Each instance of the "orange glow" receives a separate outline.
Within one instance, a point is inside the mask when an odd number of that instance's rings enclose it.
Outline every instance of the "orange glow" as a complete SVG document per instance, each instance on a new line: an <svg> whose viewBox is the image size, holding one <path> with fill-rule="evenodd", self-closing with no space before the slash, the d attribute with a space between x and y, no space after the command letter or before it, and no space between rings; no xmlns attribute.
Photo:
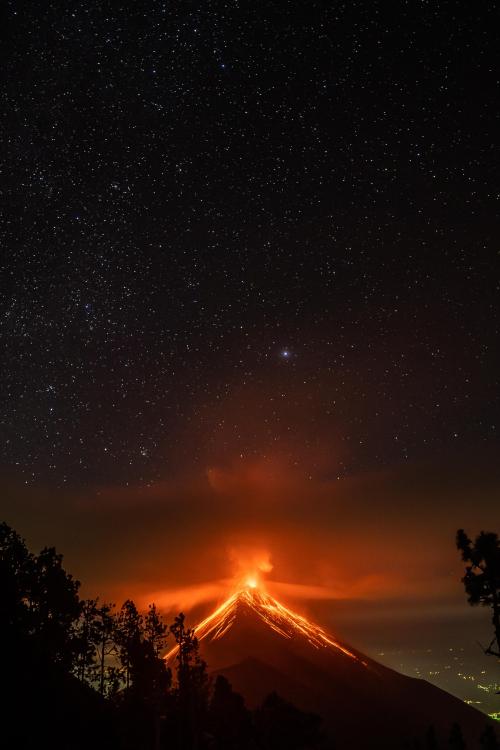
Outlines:
<svg viewBox="0 0 500 750"><path fill-rule="evenodd" d="M363 619L359 605L362 599L381 612L387 603L397 600L410 607L417 601L423 606L439 606L443 599L458 600L456 582L461 574L460 563L450 542L449 512L440 503L441 491L433 479L409 466L397 473L386 472L333 481L315 476L307 482L298 469L270 459L264 466L249 459L223 465L216 482L208 482L206 475L173 480L142 488L103 488L97 496L78 498L78 522L85 531L77 540L88 557L84 567L76 571L85 582L84 596L91 598L99 591L105 599L119 602L132 597L141 609L154 601L169 620L180 611L189 612L195 624L248 578L255 576L272 596L301 612L314 612L319 623L341 609ZM426 539L425 555L430 565L422 567L420 556L409 554L413 538ZM107 550L107 565L91 554L90 538ZM475 522L464 499L457 511L471 528ZM454 496L465 492L449 478L442 491ZM389 545L380 544L379 522L382 516ZM405 515L387 512L399 503L405 503ZM411 487L412 502L406 502L401 487ZM469 496L475 490L472 482L465 487ZM65 518L62 503L58 517ZM44 539L33 536L41 546ZM42 515L37 526L43 527Z"/></svg>
<svg viewBox="0 0 500 750"><path fill-rule="evenodd" d="M242 587L237 589L211 614L197 625L194 629L195 634L200 642L204 639L217 640L224 636L234 624L240 607L250 609L265 623L273 630L284 638L291 639L302 636L315 648L332 648L340 651L349 658L360 661L356 655L336 640L322 628L289 609L265 592L260 589L256 578L248 578ZM177 647L173 647L164 657L168 662L177 652Z"/></svg>

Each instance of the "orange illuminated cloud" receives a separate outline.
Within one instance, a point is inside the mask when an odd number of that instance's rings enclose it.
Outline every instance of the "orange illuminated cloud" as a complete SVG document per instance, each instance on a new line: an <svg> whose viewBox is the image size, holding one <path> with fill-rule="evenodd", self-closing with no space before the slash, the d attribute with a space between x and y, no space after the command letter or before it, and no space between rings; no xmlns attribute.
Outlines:
<svg viewBox="0 0 500 750"><path fill-rule="evenodd" d="M166 611L205 609L192 615L207 614L212 605L225 601L235 580L254 579L261 587L293 609L300 600L307 610L313 600L324 603L325 612L334 600L360 600L440 601L463 597L459 582L463 571L453 543L457 523L474 528L475 518L469 497L478 498L484 525L493 528L496 523L498 488L485 471L471 475L466 484L453 465L446 474L441 466L434 470L409 465L394 471L348 478L312 477L278 458L236 461L215 467L211 471L160 482L151 487L113 487L72 496L65 491L47 493L26 489L4 493L5 517L15 524L18 506L30 507L32 526L17 524L34 550L49 542L64 551L66 566L83 582L82 595L119 603L130 597L142 606L153 601Z"/></svg>
<svg viewBox="0 0 500 750"><path fill-rule="evenodd" d="M138 600L139 605L144 608L150 603L154 602L158 607L166 611L187 611L201 604L211 603L219 600L225 596L232 584L231 580L223 579L214 581L182 587L175 587L152 590L140 596Z"/></svg>

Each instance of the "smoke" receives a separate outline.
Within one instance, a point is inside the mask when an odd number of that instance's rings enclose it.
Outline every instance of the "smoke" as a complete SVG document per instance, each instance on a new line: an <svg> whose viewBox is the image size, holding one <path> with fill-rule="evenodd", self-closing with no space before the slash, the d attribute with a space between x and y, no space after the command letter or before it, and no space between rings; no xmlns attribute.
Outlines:
<svg viewBox="0 0 500 750"><path fill-rule="evenodd" d="M65 556L65 567L83 582L83 596L97 596L120 603L129 596L142 604L153 601L166 610L188 610L223 600L239 578L256 573L269 592L293 607L295 600L331 602L342 600L443 601L443 597L463 603L462 565L454 547L455 529L462 525L473 535L481 527L495 529L497 523L498 471L491 467L471 469L471 462L448 466L410 465L394 470L339 480L310 476L280 458L255 461L241 460L230 466L212 466L195 476L179 477L147 487L102 487L98 491L76 492L37 488L3 487L2 516L24 536L33 551L52 544Z"/></svg>
<svg viewBox="0 0 500 750"><path fill-rule="evenodd" d="M263 574L268 574L273 570L273 566L269 552L252 546L244 545L231 546L228 550L228 556L233 572L233 579L237 582L247 577L259 577Z"/></svg>
<svg viewBox="0 0 500 750"><path fill-rule="evenodd" d="M199 606L219 601L226 597L231 585L231 581L227 579L221 579L221 580L195 585L178 588L174 587L168 587L156 590L150 590L143 593L137 598L139 607L145 609L147 605L154 602L159 608L166 612L170 612L189 611Z"/></svg>

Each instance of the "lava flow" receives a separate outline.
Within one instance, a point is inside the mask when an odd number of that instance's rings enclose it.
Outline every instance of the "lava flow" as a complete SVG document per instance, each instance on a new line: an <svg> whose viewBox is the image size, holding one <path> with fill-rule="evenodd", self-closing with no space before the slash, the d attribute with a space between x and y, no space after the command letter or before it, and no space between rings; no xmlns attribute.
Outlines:
<svg viewBox="0 0 500 750"><path fill-rule="evenodd" d="M284 638L291 639L298 637L305 638L314 648L335 648L354 660L361 661L354 653L342 645L319 626L287 608L261 589L256 578L250 577L225 601L211 614L194 628L194 632L199 641L204 639L217 640L224 636L234 624L239 613L246 610L252 612L273 630ZM176 646L164 656L168 660L178 651Z"/></svg>

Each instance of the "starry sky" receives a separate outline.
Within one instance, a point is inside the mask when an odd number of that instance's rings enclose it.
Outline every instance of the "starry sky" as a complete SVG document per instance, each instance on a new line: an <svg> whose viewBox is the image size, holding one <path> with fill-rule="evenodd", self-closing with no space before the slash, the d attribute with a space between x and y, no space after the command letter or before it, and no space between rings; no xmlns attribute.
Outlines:
<svg viewBox="0 0 500 750"><path fill-rule="evenodd" d="M331 472L341 475L435 454L455 443L475 446L498 441L498 290L497 239L500 196L496 168L499 124L497 46L498 11L492 5L449 2L235 2L154 2L143 3L7 3L2 96L3 165L2 280L2 386L0 411L3 464L27 481L86 486L98 483L149 483L182 464L187 469L235 455L260 457L278 451L295 463L319 441L332 440Z"/></svg>
<svg viewBox="0 0 500 750"><path fill-rule="evenodd" d="M3 23L2 142L0 458L4 515L33 545L56 543L94 593L148 596L166 587L184 607L189 586L228 577L227 557L251 544L271 555L278 581L324 588L332 597L440 599L465 605L453 538L457 526L498 528L499 337L499 19L496 4L435 0L367 2L244 0L31 3L6 0Z"/></svg>

